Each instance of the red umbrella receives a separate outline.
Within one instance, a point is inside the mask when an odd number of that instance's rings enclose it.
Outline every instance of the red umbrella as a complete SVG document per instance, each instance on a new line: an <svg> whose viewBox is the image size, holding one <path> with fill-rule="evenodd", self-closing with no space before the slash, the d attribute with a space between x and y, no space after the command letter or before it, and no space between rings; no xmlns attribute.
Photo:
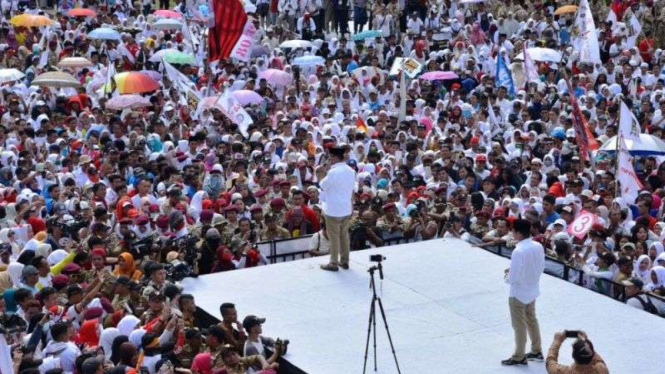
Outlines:
<svg viewBox="0 0 665 374"><path fill-rule="evenodd" d="M70 9L66 14L71 17L92 17L96 16L96 14L92 9L82 8L73 8L75 9Z"/></svg>
<svg viewBox="0 0 665 374"><path fill-rule="evenodd" d="M167 10L161 9L163 10L156 10L154 13L155 15L167 18L183 19L183 15L182 14L172 10Z"/></svg>

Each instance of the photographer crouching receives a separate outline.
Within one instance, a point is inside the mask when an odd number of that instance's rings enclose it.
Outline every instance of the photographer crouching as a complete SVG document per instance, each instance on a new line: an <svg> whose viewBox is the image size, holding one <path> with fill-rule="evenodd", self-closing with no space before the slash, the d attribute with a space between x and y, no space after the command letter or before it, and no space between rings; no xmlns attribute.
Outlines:
<svg viewBox="0 0 665 374"><path fill-rule="evenodd" d="M555 334L553 343L549 350L546 361L547 374L608 374L609 371L605 363L598 353L594 351L594 347L584 331L563 331ZM576 339L573 345L573 351L572 356L575 363L571 366L558 364L559 349L566 338L572 338Z"/></svg>

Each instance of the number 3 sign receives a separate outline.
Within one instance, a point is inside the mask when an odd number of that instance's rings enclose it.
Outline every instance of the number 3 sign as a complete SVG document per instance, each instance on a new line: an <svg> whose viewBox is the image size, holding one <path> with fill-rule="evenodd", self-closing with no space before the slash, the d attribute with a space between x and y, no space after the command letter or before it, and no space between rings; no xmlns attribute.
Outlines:
<svg viewBox="0 0 665 374"><path fill-rule="evenodd" d="M588 212L582 212L573 222L572 224L568 226L568 233L580 239L582 239L586 234L598 221L598 216L592 213Z"/></svg>

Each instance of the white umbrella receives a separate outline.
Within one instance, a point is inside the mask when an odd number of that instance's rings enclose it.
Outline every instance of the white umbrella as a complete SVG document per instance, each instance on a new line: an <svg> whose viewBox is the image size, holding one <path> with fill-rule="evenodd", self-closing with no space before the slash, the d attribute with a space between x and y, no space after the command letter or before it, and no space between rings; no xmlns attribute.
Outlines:
<svg viewBox="0 0 665 374"><path fill-rule="evenodd" d="M0 69L0 84L3 83L12 82L17 81L25 77L24 73L18 70L13 68L8 68L10 69Z"/></svg>
<svg viewBox="0 0 665 374"><path fill-rule="evenodd" d="M43 86L59 88L66 87L77 87L82 86L80 82L70 74L63 72L56 71L52 72L48 72L41 74L34 79L31 83L32 86Z"/></svg>
<svg viewBox="0 0 665 374"><path fill-rule="evenodd" d="M306 56L302 56L298 57L293 60L293 65L304 66L309 66L324 65L325 63L325 59L320 56L308 55Z"/></svg>
<svg viewBox="0 0 665 374"><path fill-rule="evenodd" d="M290 40L284 42L280 44L280 48L288 49L305 48L310 48L314 46L311 42L303 40Z"/></svg>
<svg viewBox="0 0 665 374"><path fill-rule="evenodd" d="M121 40L121 35L115 30L107 27L103 27L94 30L87 34L87 38L91 39L110 40Z"/></svg>
<svg viewBox="0 0 665 374"><path fill-rule="evenodd" d="M57 66L61 68L80 68L89 67L93 65L89 60L83 57L66 57L58 62Z"/></svg>
<svg viewBox="0 0 665 374"><path fill-rule="evenodd" d="M166 19L161 19L156 22L152 25L152 28L156 30L178 30L182 29L183 25L182 23L174 19L170 19L164 18Z"/></svg>
<svg viewBox="0 0 665 374"><path fill-rule="evenodd" d="M639 134L641 143L637 143L629 139L623 139L630 154L634 156L659 155L665 155L665 142L659 138L649 134ZM599 151L602 151L612 153L616 152L617 142L617 137L615 136L608 140L600 147Z"/></svg>
<svg viewBox="0 0 665 374"><path fill-rule="evenodd" d="M531 48L527 49L529 55L533 60L540 61L544 61L553 62L557 63L561 61L562 57L561 53L555 50L548 48L543 48L537 47L535 48ZM514 58L517 60L523 60L524 58L523 51Z"/></svg>

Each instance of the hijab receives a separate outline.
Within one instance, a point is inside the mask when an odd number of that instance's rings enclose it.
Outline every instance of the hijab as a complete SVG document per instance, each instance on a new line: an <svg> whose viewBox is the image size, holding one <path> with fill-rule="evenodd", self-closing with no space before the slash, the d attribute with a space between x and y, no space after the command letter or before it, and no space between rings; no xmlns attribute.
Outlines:
<svg viewBox="0 0 665 374"><path fill-rule="evenodd" d="M120 336L120 331L116 328L105 328L102 333L99 340L99 345L103 348L106 360L110 360L113 352L113 345L116 338Z"/></svg>
<svg viewBox="0 0 665 374"><path fill-rule="evenodd" d="M79 331L79 336L80 342L85 344L89 347L95 347L99 345L99 340L100 336L99 331L99 327L100 327L98 319L86 320L88 321L83 322Z"/></svg>
<svg viewBox="0 0 665 374"><path fill-rule="evenodd" d="M193 374L212 374L212 357L210 352L204 352L206 353L201 353L195 356L192 363L191 368Z"/></svg>
<svg viewBox="0 0 665 374"><path fill-rule="evenodd" d="M121 319L116 328L119 330L120 335L130 336L133 332L140 321L136 316L132 315L127 315ZM139 341L140 344L140 338Z"/></svg>
<svg viewBox="0 0 665 374"><path fill-rule="evenodd" d="M128 337L124 335L120 335L116 337L113 340L111 348L111 353L110 360L116 365L119 363L120 359L120 346L124 343L129 341Z"/></svg>
<svg viewBox="0 0 665 374"><path fill-rule="evenodd" d="M661 287L665 286L665 267L659 266L655 266L651 271L656 274L657 279L655 283L653 281L648 284L645 288L647 291L653 291L658 288Z"/></svg>
<svg viewBox="0 0 665 374"><path fill-rule="evenodd" d="M116 267L113 273L116 276L128 276L131 280L136 281L142 276L142 272L137 269L133 256L127 252L119 254L118 258L122 257L127 265L128 270L122 270L120 265ZM120 322L122 323L122 319Z"/></svg>
<svg viewBox="0 0 665 374"><path fill-rule="evenodd" d="M642 280L646 282L649 282L652 264L652 262L648 255L644 254L644 255L639 256L635 265L634 266L634 275ZM640 263L646 259L648 261L648 265L647 270L643 271L640 271L639 266Z"/></svg>

